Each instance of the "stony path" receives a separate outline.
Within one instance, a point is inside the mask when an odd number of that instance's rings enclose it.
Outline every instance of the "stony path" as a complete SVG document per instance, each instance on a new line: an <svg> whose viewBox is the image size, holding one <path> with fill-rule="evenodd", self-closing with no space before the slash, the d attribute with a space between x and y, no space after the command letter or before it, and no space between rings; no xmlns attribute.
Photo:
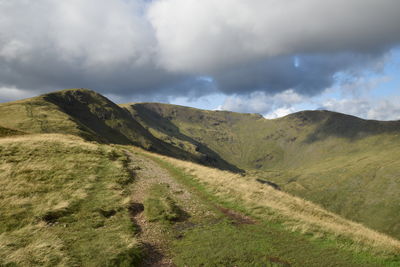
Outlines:
<svg viewBox="0 0 400 267"><path fill-rule="evenodd" d="M214 203L207 203L196 194L192 194L187 188L176 181L167 170L161 167L154 161L134 151L124 150L130 160L129 168L136 173L134 185L131 198L132 203L131 208L132 219L139 229L136 237L143 246L145 255L141 266L163 267L170 266L174 266L168 244L171 235L167 235L163 226L156 222L149 222L144 214L144 210L143 203L153 185L158 184L167 184L171 194L178 205L188 216L187 220L180 222L176 222L173 227L178 232L185 229L212 223L216 223L223 218L230 218L234 224L252 224L257 222L238 212L225 208Z"/></svg>
<svg viewBox="0 0 400 267"><path fill-rule="evenodd" d="M133 204L131 209L132 217L135 223L139 227L139 231L137 237L144 247L146 255L141 266L174 266L167 245L167 241L163 232L163 228L155 222L151 222L147 221L143 211L143 202L146 197L148 190L155 184L168 184L171 191L179 204L181 209L190 215L203 214L207 208L186 189L172 178L168 171L160 167L153 161L133 152L125 151L130 159L130 169L135 170L136 176L134 187L131 199Z"/></svg>

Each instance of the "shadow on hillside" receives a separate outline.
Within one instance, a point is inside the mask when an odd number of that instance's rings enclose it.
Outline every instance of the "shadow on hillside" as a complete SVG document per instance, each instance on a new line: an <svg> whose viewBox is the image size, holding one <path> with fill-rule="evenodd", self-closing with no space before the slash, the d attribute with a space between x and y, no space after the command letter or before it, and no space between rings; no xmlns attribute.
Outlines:
<svg viewBox="0 0 400 267"><path fill-rule="evenodd" d="M196 147L196 151L204 155L200 159L200 164L215 166L223 170L229 170L235 172L244 172L236 166L226 161L219 156L219 154L214 151L207 146L184 134L180 132L180 129L172 123L171 123L169 119L163 117L157 113L150 109L142 105L135 105L135 110L140 117L144 118L149 127L153 128L164 134L175 138L182 141L188 142L192 144Z"/></svg>
<svg viewBox="0 0 400 267"><path fill-rule="evenodd" d="M204 156L200 158L184 150L163 141L155 137L146 129L141 124L135 120L127 110L120 107L104 97L94 92L88 91L73 90L62 93L52 93L44 96L45 100L58 106L61 110L67 114L78 124L81 131L81 136L87 140L105 143L110 143L128 145L135 145L150 151L184 160L191 160L205 165L235 172L242 172L242 170L231 164L223 160L214 152L203 145L200 146ZM163 121L157 123L164 123L165 119L160 117Z"/></svg>
<svg viewBox="0 0 400 267"><path fill-rule="evenodd" d="M376 135L386 133L400 132L400 121L385 121L365 120L349 115L326 111L312 111L315 112L320 112L319 116L310 116L307 111L300 114L296 114L296 118L300 120L303 123L317 124L316 129L305 138L304 143L308 144L326 139L330 137L335 137L344 138L353 141L365 138L372 135Z"/></svg>
<svg viewBox="0 0 400 267"><path fill-rule="evenodd" d="M89 136L96 141L109 143L124 144L132 144L132 142L124 135L119 131L106 123L106 119L111 119L120 115L116 111L120 107L109 106L108 104L102 103L86 92L72 91L64 94L64 95L57 93L49 94L44 97L46 100L56 105L64 112L70 116L79 125L81 130L88 134L83 138L88 139ZM89 105L93 106L92 111Z"/></svg>

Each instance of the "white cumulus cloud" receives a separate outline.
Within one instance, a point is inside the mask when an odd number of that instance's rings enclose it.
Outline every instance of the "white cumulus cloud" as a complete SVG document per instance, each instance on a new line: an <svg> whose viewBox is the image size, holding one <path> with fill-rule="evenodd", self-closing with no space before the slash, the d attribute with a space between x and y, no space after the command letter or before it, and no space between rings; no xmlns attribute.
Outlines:
<svg viewBox="0 0 400 267"><path fill-rule="evenodd" d="M294 91L290 89L283 92L276 94L267 94L264 92L255 92L247 96L233 96L227 97L223 104L218 109L225 110L230 110L238 112L255 113L259 113L264 115L269 118L274 118L279 116L286 115L294 111L293 105L300 103L306 99Z"/></svg>
<svg viewBox="0 0 400 267"><path fill-rule="evenodd" d="M364 99L332 99L322 103L322 108L327 109L333 111L344 113L356 116L366 119L381 120L400 120L400 97L393 97L390 99L382 99L378 100Z"/></svg>

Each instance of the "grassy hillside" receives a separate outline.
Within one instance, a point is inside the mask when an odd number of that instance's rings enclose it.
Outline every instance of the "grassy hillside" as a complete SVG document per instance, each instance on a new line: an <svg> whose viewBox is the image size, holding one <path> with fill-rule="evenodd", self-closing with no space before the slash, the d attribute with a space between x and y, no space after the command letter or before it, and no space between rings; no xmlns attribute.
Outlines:
<svg viewBox="0 0 400 267"><path fill-rule="evenodd" d="M62 133L71 134L102 143L131 144L162 154L193 161L203 164L237 172L244 170L255 175L260 179L275 184L281 189L319 204L331 211L400 239L400 210L397 200L400 190L399 176L400 168L400 121L389 122L369 121L346 115L327 111L306 111L292 114L280 119L268 120L257 114L244 114L222 111L208 111L172 105L152 103L117 105L106 98L92 91L80 89L72 89L52 93L29 99L8 103L0 104L0 136L35 133Z"/></svg>
<svg viewBox="0 0 400 267"><path fill-rule="evenodd" d="M82 125L80 125L69 116L63 112L55 105L47 101L46 102L42 96L13 102L0 104L0 125L6 128L13 129L29 133L47 133L51 132L58 133L66 133L85 137L89 139L97 140L101 137L98 137L88 129Z"/></svg>
<svg viewBox="0 0 400 267"><path fill-rule="evenodd" d="M132 172L126 168L127 157L122 153L108 146L88 143L77 137L62 135L48 134L44 135L29 135L0 138L0 185L1 189L0 202L0 266L107 266L130 265L140 260L140 250L139 245L133 235L136 227L131 222L128 209L131 185L133 181Z"/></svg>
<svg viewBox="0 0 400 267"><path fill-rule="evenodd" d="M311 161L322 160L321 153L330 154L332 148L336 148L335 152L344 153L350 150L347 145L343 146L343 141L356 142L367 137L385 134L400 134L400 122L390 122L366 121L352 116L326 111L306 111L297 113L275 120L267 120L258 114L245 114L223 111L209 111L174 105L155 103L138 103L121 105L129 110L135 117L139 121L153 133L163 137L172 144L189 149L193 146L200 150L202 145L214 151L229 162L247 170L251 169L268 170L281 167L288 168L295 168ZM335 146L340 143L339 149Z"/></svg>
<svg viewBox="0 0 400 267"><path fill-rule="evenodd" d="M80 136L88 140L104 143L125 144L130 144L139 146L148 150L184 159L196 161L206 165L217 166L224 169L235 171L239 171L239 169L223 160L216 154L211 156L200 153L193 153L160 140L155 137L132 117L130 113L96 92L84 89L69 89L47 94L37 97L8 103L0 104L0 125L9 128L29 133L55 133L70 134Z"/></svg>
<svg viewBox="0 0 400 267"><path fill-rule="evenodd" d="M136 121L140 122L142 126L146 128L153 135L164 142L189 153L200 159L200 163L207 165L215 166L219 168L238 172L243 171L235 165L222 158L220 154L211 149L207 144L192 138L188 135L183 134L178 127L170 122L170 117L165 117L150 109L142 108L142 104L134 105L125 104L127 105L119 105L126 109Z"/></svg>
<svg viewBox="0 0 400 267"><path fill-rule="evenodd" d="M1 104L0 109L1 115L0 122L2 126L11 128L31 133L56 133L71 134L81 136L89 140L104 142L124 144L134 144L148 149L152 147L159 147L163 145L149 133L139 124L134 120L132 120L129 114L109 100L93 91L82 89L69 89L19 101Z"/></svg>
<svg viewBox="0 0 400 267"><path fill-rule="evenodd" d="M313 204L255 182L253 177L209 168L189 162L155 154L130 146L119 146L89 142L75 136L56 134L26 134L0 138L0 185L2 189L0 197L0 266L140 266L140 260L161 257L161 252L169 255L176 266L370 266L395 266L399 264L398 254L400 249L400 242L327 212ZM161 241L167 246L155 251L151 244ZM143 212L139 209L142 202Z"/></svg>
<svg viewBox="0 0 400 267"><path fill-rule="evenodd" d="M263 179L277 184L284 190L313 201L334 212L367 225L373 228L400 238L400 216L397 198L400 192L400 182L398 174L400 170L400 121L384 122L363 120L352 116L326 111L304 111L273 120L267 120L256 114L243 114L221 111L208 111L172 105L153 103L141 103L143 104L124 105L144 127L148 128L154 135L171 144L188 150L193 149L209 149L231 164L256 174Z"/></svg>
<svg viewBox="0 0 400 267"><path fill-rule="evenodd" d="M175 190L173 185L168 185L151 195L152 199L166 196L189 212L186 220L164 225L164 233L175 238L170 244L177 266L398 266L399 262L400 242L392 238L369 229L359 224L344 219L312 203L256 182L254 176L244 176L206 167L193 163L139 151L170 171L177 181L183 184L199 197L203 203L208 203L208 218L194 208L187 205L193 200L187 197L187 192ZM220 211L223 217L209 217L212 213ZM186 195L184 203L179 201L180 195ZM172 210L165 208L166 212Z"/></svg>

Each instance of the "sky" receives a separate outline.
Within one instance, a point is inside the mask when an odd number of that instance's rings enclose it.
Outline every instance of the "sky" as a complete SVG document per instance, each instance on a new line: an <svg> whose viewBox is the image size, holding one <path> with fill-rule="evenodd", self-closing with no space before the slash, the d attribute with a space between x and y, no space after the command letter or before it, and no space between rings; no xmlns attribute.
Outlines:
<svg viewBox="0 0 400 267"><path fill-rule="evenodd" d="M297 111L324 109L355 115L365 119L400 120L400 1L396 0L188 0L34 0L0 0L0 102L6 102L68 88L90 88L119 103L151 101L177 104L201 108L256 113L272 119Z"/></svg>

